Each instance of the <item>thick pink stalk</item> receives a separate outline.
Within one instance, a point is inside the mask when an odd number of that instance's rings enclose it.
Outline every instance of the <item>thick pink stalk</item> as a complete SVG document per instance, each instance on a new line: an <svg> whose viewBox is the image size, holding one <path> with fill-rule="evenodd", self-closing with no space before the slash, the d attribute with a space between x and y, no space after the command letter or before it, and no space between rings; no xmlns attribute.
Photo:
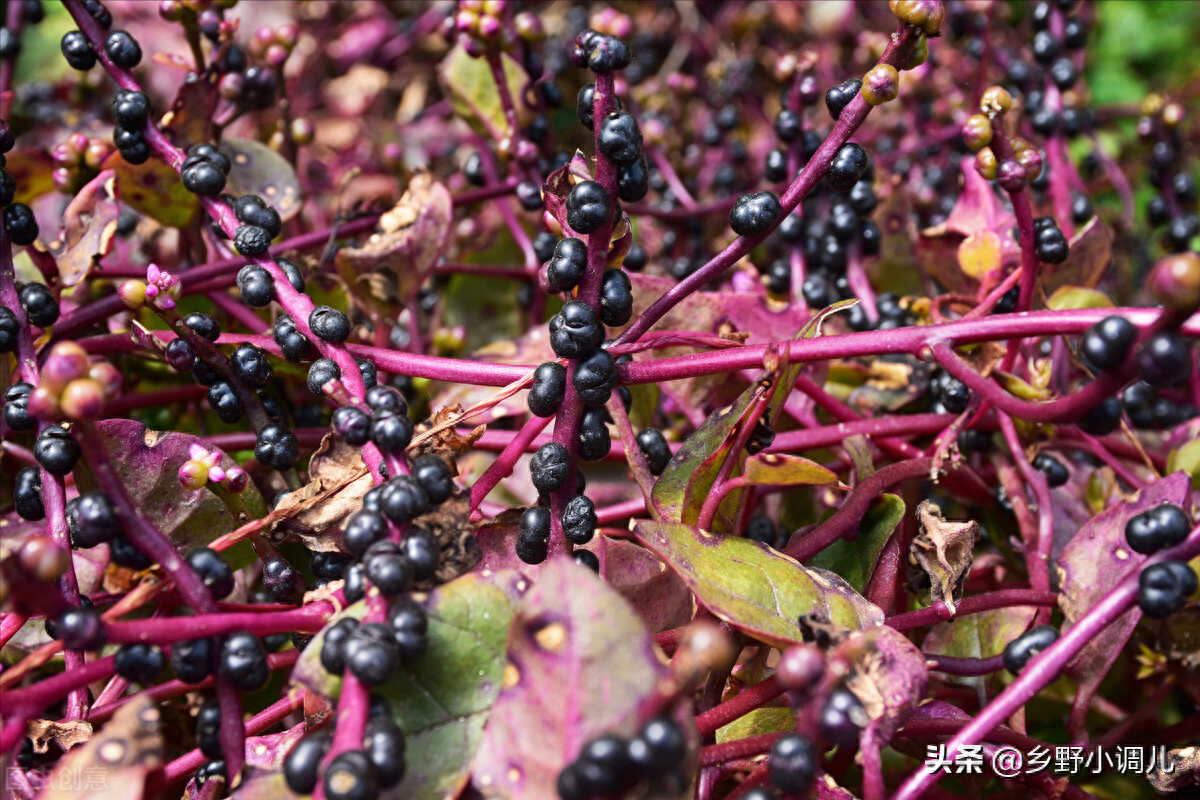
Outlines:
<svg viewBox="0 0 1200 800"><path fill-rule="evenodd" d="M111 622L106 625L108 641L114 644L144 642L162 645L191 639L228 634L241 631L249 632L259 636L288 632L313 633L320 630L333 612L333 605L326 601L318 601L302 607L285 611L262 611L226 612L180 617L171 617Z"/></svg>
<svg viewBox="0 0 1200 800"><path fill-rule="evenodd" d="M575 493L574 471L577 458L579 429L584 407L577 394L573 382L573 373L577 360L572 358L567 365L568 379L565 393L555 418L554 441L566 448L571 457L572 469L564 487L551 496L551 534L548 551L548 558L569 556L572 549L562 530L561 516L567 502ZM610 218L587 236L587 266L578 288L576 299L589 305L599 314L600 291L612 232L615 221L610 213ZM593 115L597 140L602 129L600 123L615 106L614 76L610 73L595 75L593 102ZM618 196L617 167L601 153L597 142L595 153L595 179L605 190L615 211Z"/></svg>
<svg viewBox="0 0 1200 800"><path fill-rule="evenodd" d="M1014 712L1057 678L1072 658L1109 625L1137 603L1139 569L1131 572L1095 605L1062 634L1056 642L1033 658L1017 678L985 707L974 720L953 737L947 745L947 757L953 759L959 747L980 742ZM1200 528L1195 528L1183 543L1154 556L1140 568L1167 560L1188 560L1200 552ZM919 770L910 776L894 796L894 800L914 800L940 779L941 774Z"/></svg>
<svg viewBox="0 0 1200 800"><path fill-rule="evenodd" d="M1026 606L1053 607L1057 605L1058 596L1055 592L1031 589L1000 589L983 594L966 597L959 601L954 612L940 600L925 608L895 615L886 619L885 624L899 631L907 631L919 627L933 625L959 617L1004 607Z"/></svg>
<svg viewBox="0 0 1200 800"><path fill-rule="evenodd" d="M833 516L787 547L784 552L801 562L806 561L839 539L853 534L873 501L883 491L906 480L927 476L933 463L933 458L917 458L884 467L857 485Z"/></svg>
<svg viewBox="0 0 1200 800"><path fill-rule="evenodd" d="M723 273L769 236L774 229L816 186L825 175L834 156L866 118L872 108L857 94L841 113L833 129L780 199L782 210L774 225L767 232L751 237L737 237L713 259L669 290L636 319L617 339L617 344L635 341L678 303ZM878 63L899 67L906 63L920 33L913 27L901 24L892 36Z"/></svg>
<svg viewBox="0 0 1200 800"><path fill-rule="evenodd" d="M982 318L881 331L873 331L790 341L785 343L766 343L725 350L639 361L618 366L622 384L654 383L748 369L761 369L764 357L769 349L786 348L789 360L793 363L900 353L921 355L922 349L940 342L964 345L1010 338L1052 335L1078 335L1103 318L1114 314L1124 316L1141 329L1149 328L1161 315L1161 310L1146 308L1055 310L990 316ZM1184 336L1200 336L1200 315L1193 315L1180 329Z"/></svg>

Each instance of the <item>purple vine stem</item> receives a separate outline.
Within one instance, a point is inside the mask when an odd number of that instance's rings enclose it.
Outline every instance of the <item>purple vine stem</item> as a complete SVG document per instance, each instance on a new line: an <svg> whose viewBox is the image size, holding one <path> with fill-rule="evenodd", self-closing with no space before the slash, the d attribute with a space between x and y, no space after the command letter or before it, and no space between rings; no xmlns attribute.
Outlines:
<svg viewBox="0 0 1200 800"><path fill-rule="evenodd" d="M195 611L205 614L217 614L218 607L210 592L192 568L184 561L168 538L143 516L126 492L124 486L112 466L98 432L90 422L76 425L76 438L99 487L110 499L117 511L122 530L141 553L160 565L171 577L183 598ZM216 690L222 713L220 739L231 781L242 768L244 733L241 726L241 706L237 691L226 681L217 679Z"/></svg>
<svg viewBox="0 0 1200 800"><path fill-rule="evenodd" d="M591 306L599 316L599 297L612 232L615 220L610 212L610 218L587 236L587 266L578 288L577 299ZM579 429L584 406L577 396L572 377L567 383L563 399L555 418L554 441L566 447L573 465L577 457ZM551 496L551 534L548 551L548 558L569 557L572 547L563 534L561 518L564 507L575 491L574 482L569 478L566 485ZM593 107L594 120L603 120L615 106L616 98L612 73L595 75ZM598 144L601 126L596 123L595 180L603 186L610 200L617 197L617 167L600 152ZM577 362L573 359L567 364L567 371L570 376Z"/></svg>
<svg viewBox="0 0 1200 800"><path fill-rule="evenodd" d="M665 293L634 321L616 340L617 345L635 341L677 304L724 272L764 240L774 229L816 186L826 173L832 158L867 117L871 108L859 94L842 111L830 133L780 199L782 210L774 225L768 231L753 237L738 237L715 257ZM899 68L906 63L919 34L915 28L901 24L892 36L879 62ZM597 80L597 110L600 94Z"/></svg>
<svg viewBox="0 0 1200 800"><path fill-rule="evenodd" d="M18 373L22 381L34 386L38 385L40 377L28 319L20 303L16 286L11 244L7 231L0 225L0 302L14 313L18 321L18 329L16 357ZM62 478L40 469L43 507L45 512L46 530L51 540L66 553L72 553L65 513L65 486ZM60 589L67 603L77 608L80 604L78 579L75 571L74 560L70 558L60 582ZM86 712L87 692L82 688L69 694L66 712L67 718L73 720L82 718ZM80 651L69 650L64 652L64 667L68 672L83 666L84 656ZM38 427L39 435L48 425L41 422Z"/></svg>
<svg viewBox="0 0 1200 800"><path fill-rule="evenodd" d="M947 743L947 758L953 758L959 747L979 742L1013 713L1056 679L1075 655L1110 624L1134 606L1137 600L1139 569L1128 575L1080 618L1052 645L1033 658L1016 679L984 708L974 720L967 725ZM942 773L919 770L911 775L893 796L894 800L915 800L940 779ZM1200 553L1200 527L1192 530L1185 542L1153 556L1141 568L1167 560L1188 560Z"/></svg>
<svg viewBox="0 0 1200 800"><path fill-rule="evenodd" d="M321 354L333 360L341 372L341 381L349 391L355 403L360 405L365 391L365 385L356 363L346 348L326 342L313 334L308 324L308 317L314 306L310 298L293 287L286 274L272 258L256 256L242 259L242 263L254 263L266 269L273 278L278 302L292 317L298 330L310 340ZM140 86L129 72L114 65L105 52L103 32L79 0L64 0L65 5L76 23L92 44L98 60L117 85L129 91L140 91ZM184 153L173 145L150 119L143 128L144 138L150 149L178 173L182 168ZM205 197L199 198L207 213L231 239L240 225L232 208L220 201ZM379 483L381 458L379 451L372 443L363 447L363 458L375 479Z"/></svg>

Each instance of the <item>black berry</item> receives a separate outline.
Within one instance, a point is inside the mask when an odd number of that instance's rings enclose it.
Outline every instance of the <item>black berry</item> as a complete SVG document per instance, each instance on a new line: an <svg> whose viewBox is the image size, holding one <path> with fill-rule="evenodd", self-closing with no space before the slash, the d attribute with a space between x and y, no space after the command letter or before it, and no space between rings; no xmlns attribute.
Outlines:
<svg viewBox="0 0 1200 800"><path fill-rule="evenodd" d="M1138 605L1146 616L1156 619L1161 619L1169 616L1183 607L1189 597L1197 591L1198 583L1196 574L1186 562L1170 560L1145 567L1139 575Z"/></svg>
<svg viewBox="0 0 1200 800"><path fill-rule="evenodd" d="M646 460L652 474L656 476L661 475L666 468L672 456L669 446L661 431L655 428L646 428L638 433L637 438L638 446Z"/></svg>
<svg viewBox="0 0 1200 800"><path fill-rule="evenodd" d="M570 454L564 446L555 442L550 442L540 446L532 458L530 466L532 481L541 495L548 496L565 486L572 467Z"/></svg>
<svg viewBox="0 0 1200 800"><path fill-rule="evenodd" d="M729 214L729 222L732 229L738 236L755 236L766 232L774 225L781 212L781 205L776 195L766 190L744 194L739 197Z"/></svg>
<svg viewBox="0 0 1200 800"><path fill-rule="evenodd" d="M530 412L536 416L545 418L554 415L562 401L566 384L566 367L556 362L545 362L534 371L533 382L528 394L527 402Z"/></svg>
<svg viewBox="0 0 1200 800"><path fill-rule="evenodd" d="M573 187L566 200L567 222L571 229L581 234L588 234L594 232L607 222L611 213L610 199L602 184L589 180L580 182Z"/></svg>
<svg viewBox="0 0 1200 800"><path fill-rule="evenodd" d="M241 632L230 635L223 644L219 662L219 673L235 687L244 692L256 691L266 685L270 675L265 648L259 638L250 633Z"/></svg>

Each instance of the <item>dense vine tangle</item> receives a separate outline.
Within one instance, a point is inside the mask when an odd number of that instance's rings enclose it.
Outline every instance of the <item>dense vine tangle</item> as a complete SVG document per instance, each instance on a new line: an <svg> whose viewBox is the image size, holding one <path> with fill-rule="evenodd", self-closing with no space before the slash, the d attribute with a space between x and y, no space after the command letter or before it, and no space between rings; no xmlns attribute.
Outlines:
<svg viewBox="0 0 1200 800"><path fill-rule="evenodd" d="M843 792L868 799L922 797L946 773L920 767L931 742L943 759L1077 743L1167 745L1171 764L1146 771L1147 792L1200 784L1194 685L1196 597L1200 288L1193 124L1182 100L1156 93L1140 104L1088 105L1089 32L1111 8L1062 0L1017 6L900 0L888 3L569 6L485 0L415 4L239 4L234 0L169 0L151 5L13 0L0 26L0 465L0 647L6 792L31 799L74 770L132 767L131 783L153 796L312 795L331 800L423 796L772 798ZM1022 796L1089 797L1078 779L1035 770L1002 775L984 772ZM1077 688L1067 703L1048 688L1066 674ZM967 694L947 676L979 679Z"/></svg>

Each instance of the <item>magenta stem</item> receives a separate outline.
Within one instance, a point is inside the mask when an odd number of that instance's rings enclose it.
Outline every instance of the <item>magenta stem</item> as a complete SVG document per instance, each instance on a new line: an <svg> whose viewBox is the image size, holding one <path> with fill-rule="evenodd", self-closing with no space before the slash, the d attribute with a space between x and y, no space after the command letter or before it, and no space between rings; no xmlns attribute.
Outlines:
<svg viewBox="0 0 1200 800"><path fill-rule="evenodd" d="M1056 679L1071 660L1093 639L1112 623L1135 605L1137 601L1139 570L1132 571L1061 635L1056 642L1033 658L1017 678L1002 692L983 708L977 717L950 740L947 746L947 757L953 759L959 747L980 741L1018 709ZM1182 544L1157 554L1140 567L1168 560L1189 560L1200 552L1200 528L1195 528ZM914 800L940 779L941 773L930 774L923 769L911 775L893 797L897 800Z"/></svg>
<svg viewBox="0 0 1200 800"><path fill-rule="evenodd" d="M954 613L940 600L925 608L895 615L886 619L885 624L901 632L920 627L933 625L963 616L1001 608L1021 606L1054 607L1058 601L1057 593L1050 591L1030 589L1000 589L983 594L966 597L957 603Z"/></svg>
<svg viewBox="0 0 1200 800"><path fill-rule="evenodd" d="M244 728L244 735L249 736L257 735L272 727L303 706L304 692L294 692L280 699L246 721ZM163 769L163 780L169 785L191 774L209 760L196 748L169 763Z"/></svg>
<svg viewBox="0 0 1200 800"><path fill-rule="evenodd" d="M927 477L933 462L932 458L922 457L896 463L882 468L858 484L845 499L836 513L797 541L789 545L784 552L801 562L808 560L842 537L852 538L871 504L879 494L891 487L904 481L920 477Z"/></svg>
<svg viewBox="0 0 1200 800"><path fill-rule="evenodd" d="M782 211L769 231L750 237L737 237L713 259L669 290L636 319L617 339L618 344L635 341L678 303L723 273L769 236L774 229L816 186L826 173L833 157L868 116L871 108L860 95L856 95L842 112L835 126L780 199ZM879 62L899 68L905 64L919 35L918 29L902 24L891 38Z"/></svg>
<svg viewBox="0 0 1200 800"><path fill-rule="evenodd" d="M697 716L695 720L698 734L702 737L713 733L719 728L763 706L782 695L784 689L780 686L777 677L773 675L750 687L745 688L734 697Z"/></svg>
<svg viewBox="0 0 1200 800"><path fill-rule="evenodd" d="M108 641L115 644L143 642L161 645L192 639L221 635L242 631L260 636L288 632L312 633L320 630L333 612L333 605L326 601L318 601L296 609L272 612L264 611L228 612L188 616L109 622L106 627Z"/></svg>
<svg viewBox="0 0 1200 800"><path fill-rule="evenodd" d="M510 475L520 457L527 452L536 438L551 422L552 418L531 417L504 447L498 457L472 485L470 508L472 512L476 510L486 497L499 482Z"/></svg>

